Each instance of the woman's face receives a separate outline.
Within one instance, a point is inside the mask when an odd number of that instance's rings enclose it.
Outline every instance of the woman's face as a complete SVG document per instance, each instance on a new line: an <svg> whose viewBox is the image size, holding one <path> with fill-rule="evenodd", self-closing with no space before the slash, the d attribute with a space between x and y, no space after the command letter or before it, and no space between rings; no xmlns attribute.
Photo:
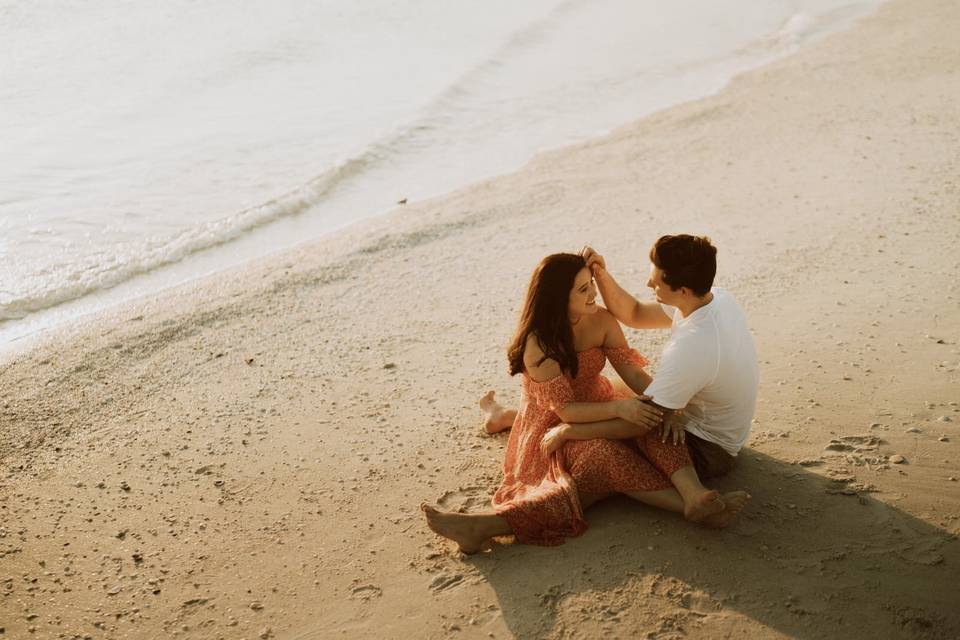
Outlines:
<svg viewBox="0 0 960 640"><path fill-rule="evenodd" d="M578 317L582 315L591 314L596 312L598 308L596 302L597 290L591 272L586 268L582 268L576 277L569 298L568 310L571 317Z"/></svg>

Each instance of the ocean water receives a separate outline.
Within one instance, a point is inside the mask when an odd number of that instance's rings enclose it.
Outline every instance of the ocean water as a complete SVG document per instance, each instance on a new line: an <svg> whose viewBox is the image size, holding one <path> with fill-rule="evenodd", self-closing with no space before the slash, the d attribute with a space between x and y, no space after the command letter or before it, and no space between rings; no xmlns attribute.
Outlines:
<svg viewBox="0 0 960 640"><path fill-rule="evenodd" d="M0 343L8 343L63 320L281 250L393 208L399 199L419 200L520 166L538 152L601 134L652 111L717 91L735 74L791 52L817 36L839 29L876 7L880 0L673 0L547 0L464 2L433 0L370 0L354 3L313 0L170 0L160 3L141 0L0 0Z"/></svg>

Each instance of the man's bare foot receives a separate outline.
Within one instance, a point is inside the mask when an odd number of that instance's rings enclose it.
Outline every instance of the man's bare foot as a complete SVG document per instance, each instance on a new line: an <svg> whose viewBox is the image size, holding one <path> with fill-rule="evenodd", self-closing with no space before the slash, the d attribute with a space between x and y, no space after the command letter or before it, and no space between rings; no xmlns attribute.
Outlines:
<svg viewBox="0 0 960 640"><path fill-rule="evenodd" d="M724 500L717 491L704 489L703 493L699 493L693 500L685 501L684 508L684 516L688 521L695 522L700 522L711 515L719 513L723 511L725 507Z"/></svg>
<svg viewBox="0 0 960 640"><path fill-rule="evenodd" d="M491 536L484 534L484 528L478 521L476 516L454 512L443 512L428 504L421 504L421 509L425 514L429 528L436 533L457 543L459 550L465 554L472 555L482 550Z"/></svg>
<svg viewBox="0 0 960 640"><path fill-rule="evenodd" d="M488 434L495 434L512 427L516 412L506 410L494 399L495 393L492 389L479 400L479 406L484 416L484 428Z"/></svg>
<svg viewBox="0 0 960 640"><path fill-rule="evenodd" d="M751 497L749 494L743 491L734 491L722 495L722 500L724 505L724 509L701 520L701 524L713 528L725 528L731 523L747 504Z"/></svg>

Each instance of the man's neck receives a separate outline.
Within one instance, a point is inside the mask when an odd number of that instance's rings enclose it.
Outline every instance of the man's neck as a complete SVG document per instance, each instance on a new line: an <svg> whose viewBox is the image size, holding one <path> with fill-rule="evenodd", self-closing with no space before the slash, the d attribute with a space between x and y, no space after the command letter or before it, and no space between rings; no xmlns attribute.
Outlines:
<svg viewBox="0 0 960 640"><path fill-rule="evenodd" d="M685 301L677 306L680 311L683 318L687 317L702 307L712 302L714 296L712 292L708 292L704 297L691 297L689 301Z"/></svg>

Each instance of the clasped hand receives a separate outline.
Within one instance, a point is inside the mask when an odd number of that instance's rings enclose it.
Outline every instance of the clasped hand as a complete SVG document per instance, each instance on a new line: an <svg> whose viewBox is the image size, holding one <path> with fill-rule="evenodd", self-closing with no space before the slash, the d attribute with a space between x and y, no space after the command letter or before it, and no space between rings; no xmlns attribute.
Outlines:
<svg viewBox="0 0 960 640"><path fill-rule="evenodd" d="M645 396L619 401L617 408L617 413L620 418L636 425L650 429L660 427L663 420L663 414L661 409L648 403L649 397Z"/></svg>
<svg viewBox="0 0 960 640"><path fill-rule="evenodd" d="M549 458L553 453L560 450L567 440L566 435L570 425L562 424L548 430L545 434L541 442L540 447L541 451L544 456Z"/></svg>

